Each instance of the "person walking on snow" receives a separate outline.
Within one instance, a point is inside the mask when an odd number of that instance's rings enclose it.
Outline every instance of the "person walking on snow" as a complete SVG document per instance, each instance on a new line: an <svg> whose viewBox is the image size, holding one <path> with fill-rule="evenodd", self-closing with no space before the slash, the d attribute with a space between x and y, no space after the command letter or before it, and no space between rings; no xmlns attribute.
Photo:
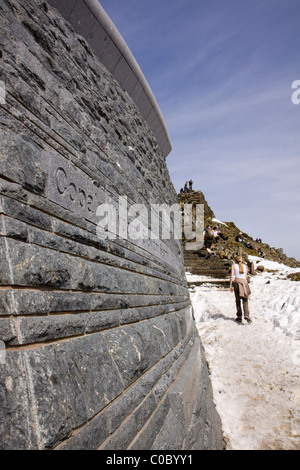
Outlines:
<svg viewBox="0 0 300 470"><path fill-rule="evenodd" d="M230 291L235 293L236 306L237 310L237 314L236 321L241 324L242 320L242 313L241 300L243 304L244 319L249 323L252 323L250 316L248 303L248 299L251 293L250 287L249 287L247 279L248 270L246 264L244 264L241 256L237 256L236 261L232 266L231 270L230 287Z"/></svg>

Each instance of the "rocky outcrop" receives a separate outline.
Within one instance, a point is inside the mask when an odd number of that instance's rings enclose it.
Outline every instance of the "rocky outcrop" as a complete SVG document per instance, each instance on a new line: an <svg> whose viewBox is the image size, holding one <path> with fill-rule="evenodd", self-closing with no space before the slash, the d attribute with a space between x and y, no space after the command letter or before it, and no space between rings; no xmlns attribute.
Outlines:
<svg viewBox="0 0 300 470"><path fill-rule="evenodd" d="M189 245L190 241L185 238L184 229L183 227L183 240L184 260L185 268L189 273L219 279L226 279L230 274L230 268L231 264L228 260L227 255L221 246L219 248L216 253L214 249L210 252L206 250L202 238L199 249L192 249ZM185 192L181 192L178 196L179 205L184 212L186 205L194 207L198 205L203 205L203 217L204 215L203 226L199 228L203 231L208 224L212 225L215 217L214 213L208 203L202 191L198 191L190 190ZM196 230L196 225L194 220L193 229Z"/></svg>
<svg viewBox="0 0 300 470"><path fill-rule="evenodd" d="M204 223L205 227L208 223L211 223L211 221L215 216L213 211L209 205L205 197L203 192L191 190L186 192L181 192L178 196L179 205L183 207L185 203L186 204L196 205L199 204L204 206Z"/></svg>
<svg viewBox="0 0 300 470"><path fill-rule="evenodd" d="M0 3L1 36L0 41L1 80L5 83L6 101L1 104L0 177L0 339L6 346L5 364L0 363L0 449L221 449L223 445L220 421L214 406L206 362L195 326L185 277L181 244L174 240L134 240L124 237L113 239L97 236L97 206L104 203L118 204L119 196L126 197L129 205L139 203L149 208L152 203L176 204L177 196L170 179L163 154L151 130L132 100L94 54L87 43L57 11L41 0L7 0Z"/></svg>
<svg viewBox="0 0 300 470"><path fill-rule="evenodd" d="M271 247L266 243L259 242L247 234L243 232L232 222L219 223L216 219L213 211L208 204L202 191L187 190L186 192L181 191L178 195L179 204L183 209L185 204L189 204L194 208L198 205L203 205L203 213L204 217L203 224L203 234L205 228L209 226L213 227L217 225L223 236L217 242L212 244L211 249L207 250L203 239L203 246L198 249L191 249L190 240L185 239L183 229L183 242L185 269L192 274L212 277L226 280L230 275L230 267L232 262L236 255L242 255L253 275L255 274L255 270L248 259L248 255L257 256L281 263L294 268L300 267L300 263L296 259L287 257L282 251L284 250ZM241 234L242 242L236 241L236 235ZM259 272L259 266L255 269Z"/></svg>

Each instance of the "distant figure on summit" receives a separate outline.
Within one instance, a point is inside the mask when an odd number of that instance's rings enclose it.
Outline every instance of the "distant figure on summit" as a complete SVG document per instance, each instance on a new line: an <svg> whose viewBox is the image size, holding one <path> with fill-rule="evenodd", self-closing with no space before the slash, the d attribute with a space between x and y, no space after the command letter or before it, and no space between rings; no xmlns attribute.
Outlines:
<svg viewBox="0 0 300 470"><path fill-rule="evenodd" d="M188 182L187 180L186 182L183 189L180 190L180 193L185 193L194 191L193 190L193 181L192 179Z"/></svg>

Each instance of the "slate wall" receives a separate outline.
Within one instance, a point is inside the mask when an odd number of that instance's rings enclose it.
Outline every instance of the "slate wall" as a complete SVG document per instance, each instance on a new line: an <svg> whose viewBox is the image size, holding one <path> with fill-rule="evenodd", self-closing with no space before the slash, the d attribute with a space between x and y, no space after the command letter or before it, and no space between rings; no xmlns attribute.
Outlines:
<svg viewBox="0 0 300 470"><path fill-rule="evenodd" d="M88 42L90 47L106 68L113 76L124 90L126 90L137 106L141 114L149 125L165 157L171 152L172 146L165 121L151 89L143 73L138 64L124 40L101 5L98 0L69 0L65 1L57 0L48 0L48 3L56 8L62 15L73 27L76 33L84 37Z"/></svg>
<svg viewBox="0 0 300 470"><path fill-rule="evenodd" d="M222 448L221 425L214 407L207 368L200 341L195 329L185 278L181 246L176 241L142 243L118 239L114 241L99 239L96 230L96 206L102 202L118 201L119 196L127 196L129 204L174 203L177 199L161 150L150 129L133 102L91 51L89 46L55 10L41 0L5 0L0 3L0 50L1 80L5 83L6 97L0 108L0 340L4 342L6 350L5 364L0 364L0 449L179 449Z"/></svg>

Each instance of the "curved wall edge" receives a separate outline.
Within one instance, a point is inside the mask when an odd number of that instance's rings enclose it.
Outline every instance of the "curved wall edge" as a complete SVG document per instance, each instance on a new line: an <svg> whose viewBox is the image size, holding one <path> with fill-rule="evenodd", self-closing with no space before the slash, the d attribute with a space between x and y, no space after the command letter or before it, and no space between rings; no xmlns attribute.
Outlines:
<svg viewBox="0 0 300 470"><path fill-rule="evenodd" d="M123 38L103 8L97 0L71 0L67 2L62 2L59 0L49 0L48 3L57 9L72 26L76 32L85 38L94 52L109 71L119 83L124 90L126 90L139 109L142 115L150 127L162 151L164 157L168 156L172 149L172 145L165 122L160 109L149 85L137 62Z"/></svg>

